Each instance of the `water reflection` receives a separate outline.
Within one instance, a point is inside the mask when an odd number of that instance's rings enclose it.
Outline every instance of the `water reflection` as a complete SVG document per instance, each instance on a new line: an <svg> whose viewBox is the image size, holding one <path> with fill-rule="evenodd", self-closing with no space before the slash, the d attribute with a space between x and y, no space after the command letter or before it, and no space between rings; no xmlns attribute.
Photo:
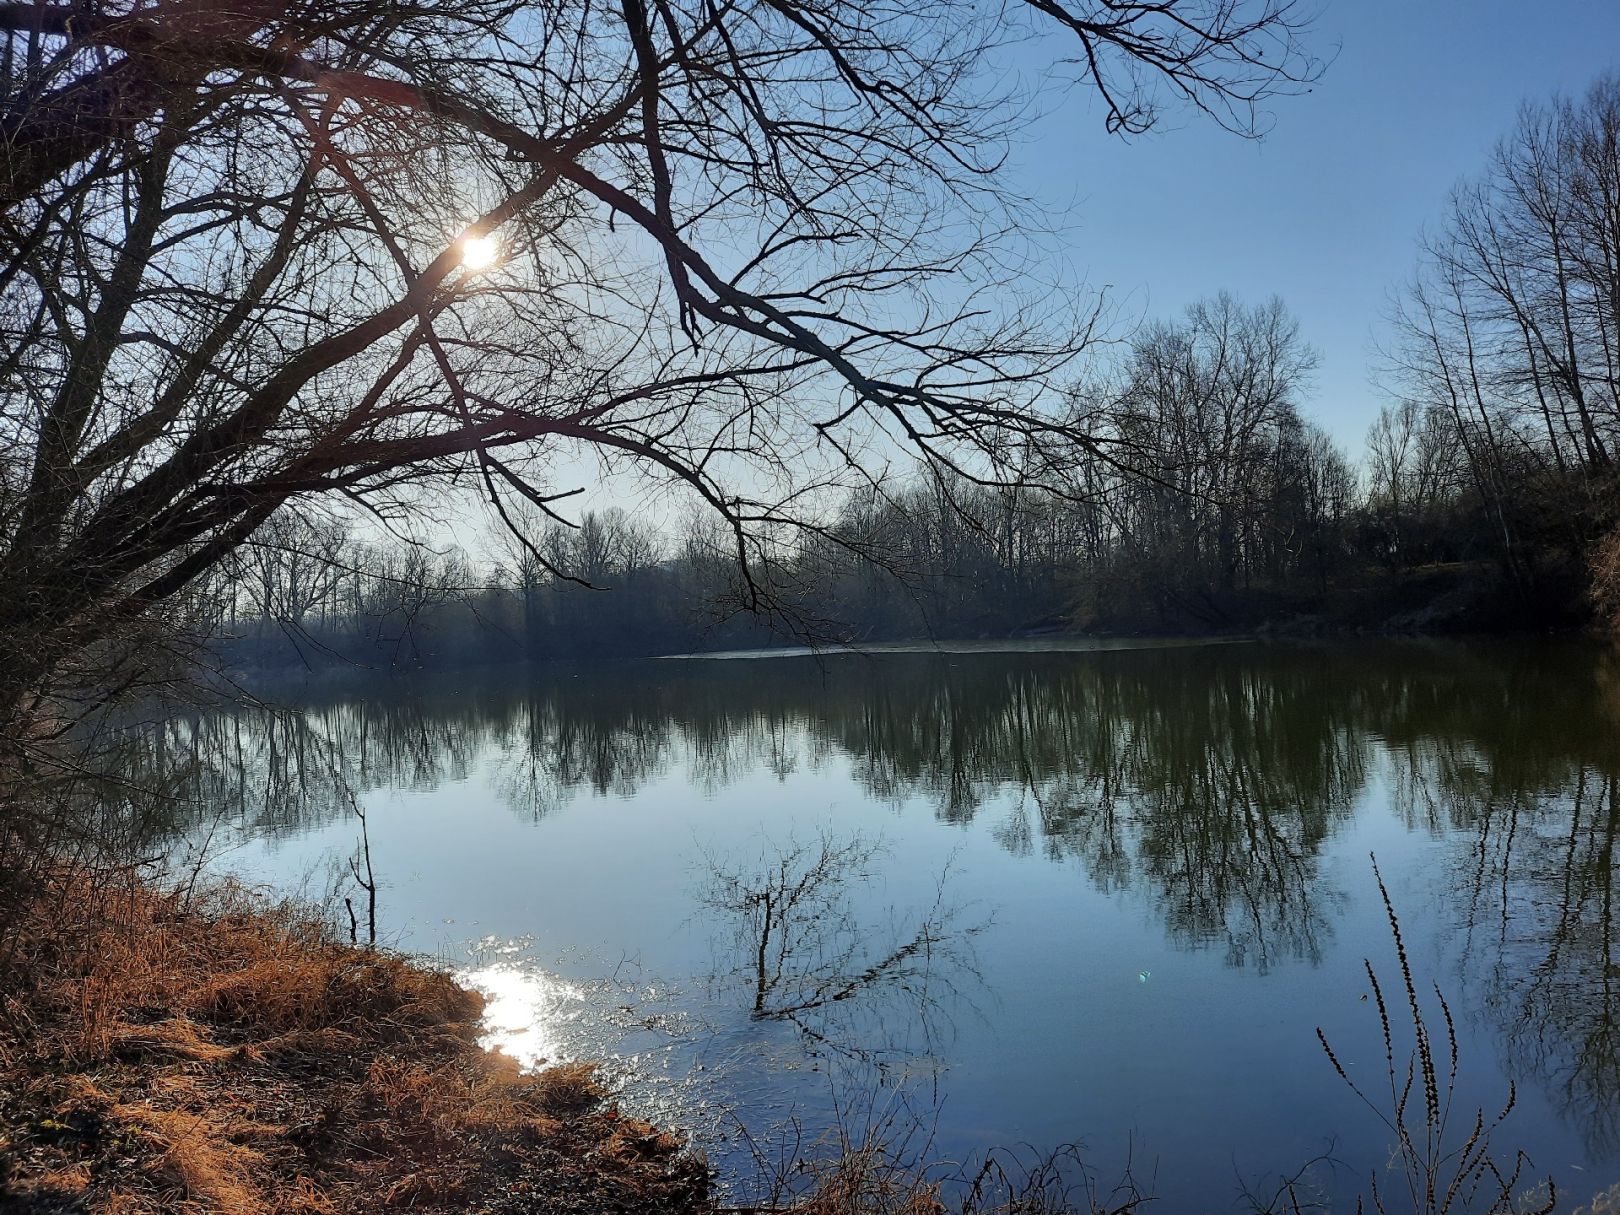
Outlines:
<svg viewBox="0 0 1620 1215"><path fill-rule="evenodd" d="M1571 792L1511 799L1482 813L1474 800L1474 847L1467 861L1468 897L1463 916L1469 948L1481 963L1478 1002L1501 1028L1516 1071L1542 1082L1584 1132L1591 1153L1604 1156L1620 1149L1620 1033L1616 1002L1620 965L1615 946L1614 887L1615 847L1620 825L1617 778L1582 769ZM1449 802L1443 790L1436 800Z"/></svg>
<svg viewBox="0 0 1620 1215"><path fill-rule="evenodd" d="M939 875L932 903L902 917L891 913L887 923L874 923L860 916L858 895L875 881L886 847L881 839L858 833L843 838L824 831L815 841L765 842L757 853L742 860L711 851L705 857L701 904L712 913L716 967L710 983L725 993L741 993L752 1020L789 1023L799 1032L812 1058L828 1053L877 1067L881 1076L899 1065L936 1058L936 1047L952 1032L956 1015L972 1008L980 980L971 944L987 922L951 899L949 866Z"/></svg>
<svg viewBox="0 0 1620 1215"><path fill-rule="evenodd" d="M1611 657L1594 671L1591 650L1559 651L1562 668L1454 647L1236 651L1225 648L1060 657L1021 654L1015 665L996 655L845 657L824 668L803 662L642 665L599 678L367 687L310 695L297 715L248 710L182 719L143 737L137 767L189 776L191 805L226 810L260 834L296 834L346 813L342 788L429 788L466 777L482 755L494 754L500 792L517 813L543 818L582 792L628 796L680 763L699 784L716 789L761 768L780 775L846 755L870 796L891 803L927 797L943 820L964 823L1011 789L1024 795L1000 835L1007 848L1081 858L1094 881L1109 889L1144 879L1157 886L1175 932L1230 944L1235 961L1312 953L1322 919L1311 858L1365 786L1373 743L1384 739L1396 763L1396 798L1413 824L1458 826L1537 794L1562 796L1573 790L1589 761L1614 762L1614 737L1581 701L1602 697L1612 721Z"/></svg>
<svg viewBox="0 0 1620 1215"><path fill-rule="evenodd" d="M877 803L929 806L941 822L966 824L988 814L1002 848L1073 864L1098 891L1137 893L1179 947L1215 951L1233 967L1260 972L1324 956L1343 896L1322 857L1369 797L1392 807L1410 830L1454 841L1455 893L1447 908L1466 933L1465 980L1476 989L1472 1004L1498 1029L1515 1070L1554 1091L1599 1154L1620 1150L1620 1041L1616 1035L1615 842L1620 826L1620 659L1600 646L1543 643L1481 646L1380 643L1038 655L951 654L630 666L605 673L303 689L297 713L220 712L183 718L132 742L132 767L177 789L176 828L195 828L201 815L227 817L260 837L293 836L348 813L344 789L430 788L479 773L518 817L543 820L585 795L628 797L672 773L704 790L840 767Z"/></svg>
<svg viewBox="0 0 1620 1215"><path fill-rule="evenodd" d="M565 1030L567 1023L578 1020L587 998L585 989L517 960L505 959L457 971L457 980L486 997L481 1045L508 1055L526 1069L575 1061Z"/></svg>

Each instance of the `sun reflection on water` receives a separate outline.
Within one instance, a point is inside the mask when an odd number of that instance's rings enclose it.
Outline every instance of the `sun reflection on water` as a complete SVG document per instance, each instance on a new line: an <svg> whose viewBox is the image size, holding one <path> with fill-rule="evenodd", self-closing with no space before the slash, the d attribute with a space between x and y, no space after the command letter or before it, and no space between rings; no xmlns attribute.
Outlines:
<svg viewBox="0 0 1620 1215"><path fill-rule="evenodd" d="M586 1008L586 989L522 963L502 961L461 972L458 980L485 996L484 1032L480 1039L481 1046L507 1054L528 1070L549 1064L574 1061L566 1029L580 1020Z"/></svg>
<svg viewBox="0 0 1620 1215"><path fill-rule="evenodd" d="M607 977L572 981L548 970L535 959L530 937L506 940L491 936L470 944L470 956L452 972L458 981L486 998L479 1045L514 1059L522 1069L536 1071L555 1064L590 1062L598 1079L621 1109L665 1127L680 1128L708 1151L717 1151L731 1132L722 1112L731 1107L718 1096L731 1090L735 1074L755 1074L756 1053L717 1037L715 1027L693 1013L687 990L646 976L635 963L575 957L573 964L606 973Z"/></svg>

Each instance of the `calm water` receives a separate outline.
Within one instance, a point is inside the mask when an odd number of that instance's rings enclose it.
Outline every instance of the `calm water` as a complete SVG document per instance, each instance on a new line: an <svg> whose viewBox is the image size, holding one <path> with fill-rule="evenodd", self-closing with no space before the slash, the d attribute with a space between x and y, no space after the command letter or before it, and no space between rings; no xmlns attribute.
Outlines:
<svg viewBox="0 0 1620 1215"><path fill-rule="evenodd" d="M1342 1202L1388 1154L1389 1133L1335 1075L1316 1040L1318 1026L1376 1101L1385 1055L1363 958L1396 990L1400 975L1369 857L1375 854L1399 913L1417 982L1446 992L1459 1036L1458 1122L1519 1092L1498 1146L1523 1149L1578 1200L1620 1179L1620 1040L1616 1040L1615 843L1620 830L1620 654L1576 643L1233 644L1064 651L913 653L648 662L594 671L382 681L281 693L286 713L218 713L173 724L148 757L195 773L193 841L208 839L217 865L330 901L360 896L343 867L360 834L347 789L365 811L385 941L442 958L492 994L492 1037L523 1059L607 1057L632 1102L697 1130L715 1161L746 1177L749 1147L847 1122L923 1120L935 1154L958 1160L1009 1143L1036 1152L1075 1142L1107 1183L1128 1161L1171 1211L1237 1209L1240 1193L1328 1151L1345 1165L1308 1174Z"/></svg>

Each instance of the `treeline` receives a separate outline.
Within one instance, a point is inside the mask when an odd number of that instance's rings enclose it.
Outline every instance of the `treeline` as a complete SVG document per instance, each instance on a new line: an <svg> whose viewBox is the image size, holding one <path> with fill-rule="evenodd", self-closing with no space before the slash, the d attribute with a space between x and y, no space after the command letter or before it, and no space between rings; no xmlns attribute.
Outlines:
<svg viewBox="0 0 1620 1215"><path fill-rule="evenodd" d="M616 509L586 515L577 529L552 526L532 548L510 536L512 560L476 561L461 550L403 538L370 539L338 518L280 514L231 562L198 584L180 607L185 626L228 660L252 666L323 665L348 662L399 667L447 666L521 659L572 659L660 653L709 644L753 645L771 636L765 623L748 616L716 620L712 607L725 583L706 579L706 565L671 554L661 534Z"/></svg>
<svg viewBox="0 0 1620 1215"><path fill-rule="evenodd" d="M1387 368L1392 400L1370 430L1359 465L1302 413L1315 357L1280 300L1250 306L1223 294L1142 329L1111 368L1073 390L1072 409L1094 441L1061 469L1009 452L995 486L937 468L853 490L821 521L750 543L742 569L734 535L699 518L671 535L617 509L586 514L573 526L536 512L513 534L498 528L482 561L417 544L359 539L332 519L280 515L235 562L195 592L187 611L239 656L262 660L330 652L411 663L600 657L756 645L789 635L853 641L1085 631L1207 631L1264 627L1477 628L1575 623L1591 611L1620 616L1620 547L1614 462L1620 450L1620 78L1608 77L1580 99L1527 108L1481 178L1459 187L1396 308Z"/></svg>

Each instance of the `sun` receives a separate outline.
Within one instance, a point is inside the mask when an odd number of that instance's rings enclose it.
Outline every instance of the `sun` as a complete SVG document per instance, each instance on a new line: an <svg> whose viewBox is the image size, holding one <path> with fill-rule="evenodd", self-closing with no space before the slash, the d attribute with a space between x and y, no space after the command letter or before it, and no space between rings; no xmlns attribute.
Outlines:
<svg viewBox="0 0 1620 1215"><path fill-rule="evenodd" d="M497 261L501 251L498 239L493 235L468 235L461 240L461 258L463 266L468 270L476 272L491 268Z"/></svg>

